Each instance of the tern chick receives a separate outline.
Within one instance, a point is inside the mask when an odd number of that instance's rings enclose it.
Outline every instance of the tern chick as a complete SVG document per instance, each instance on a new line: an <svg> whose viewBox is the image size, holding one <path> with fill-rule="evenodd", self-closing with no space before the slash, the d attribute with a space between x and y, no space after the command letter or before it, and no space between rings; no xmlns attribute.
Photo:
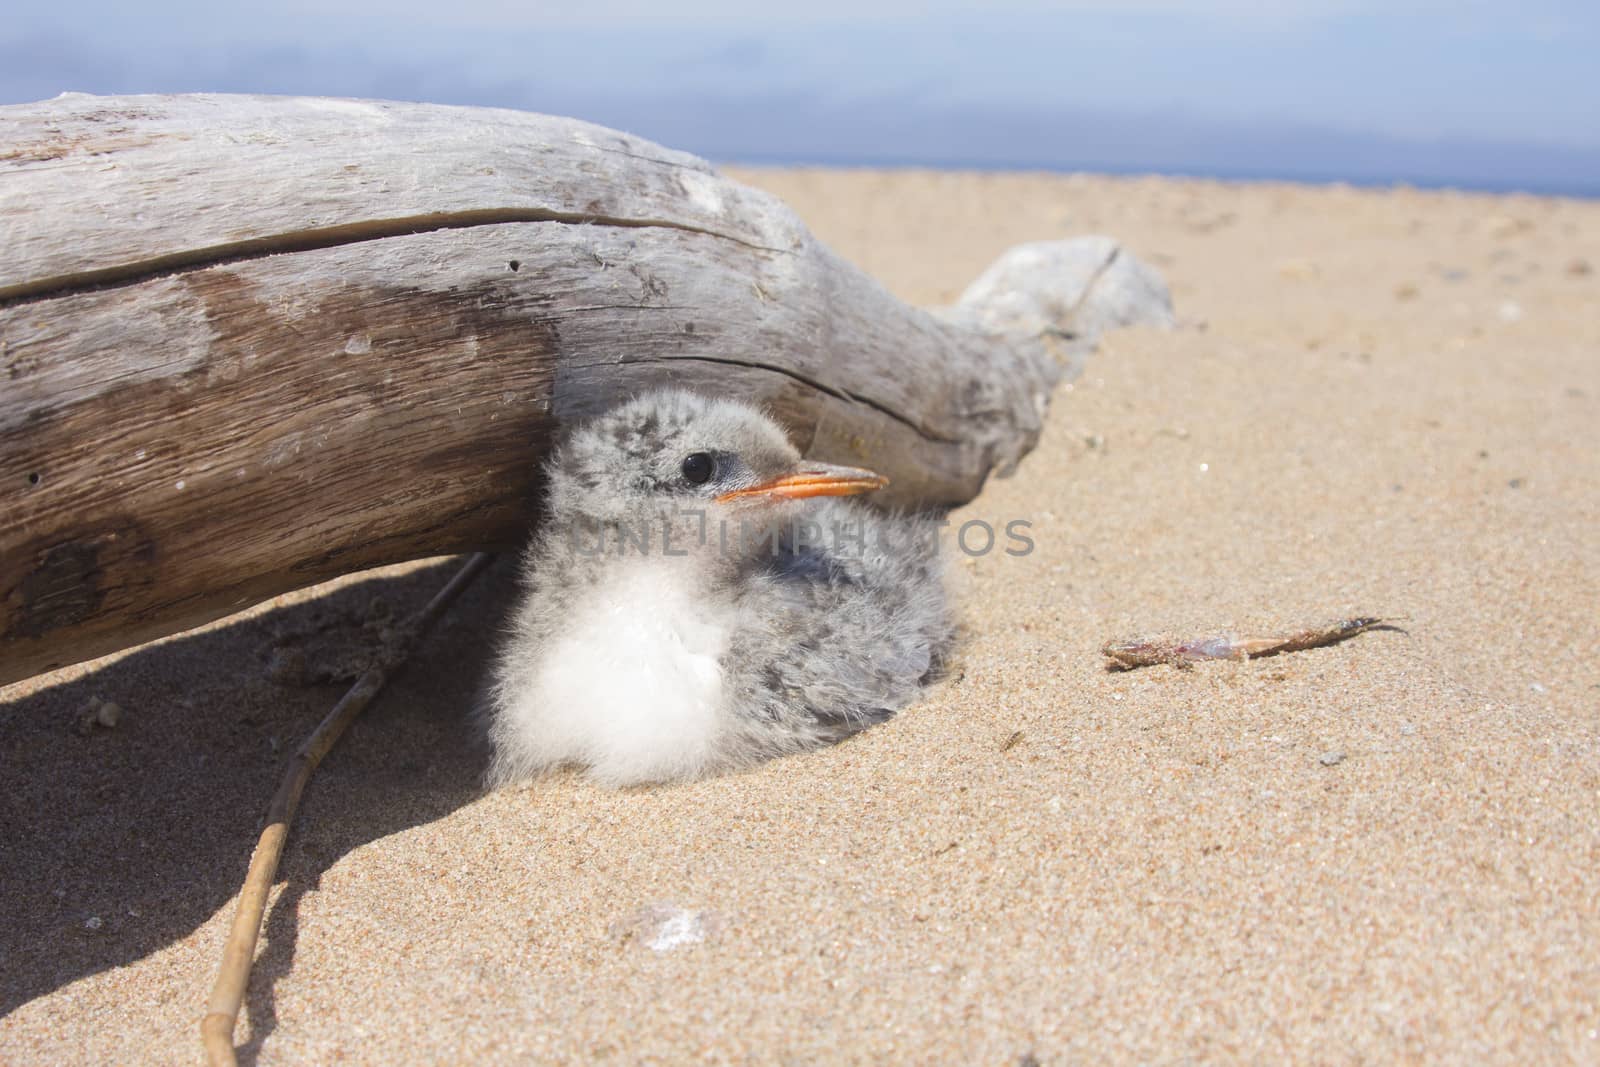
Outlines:
<svg viewBox="0 0 1600 1067"><path fill-rule="evenodd" d="M549 462L546 520L524 557L522 601L498 660L488 706L492 785L503 785L565 763L585 767L593 779L610 786L687 779L833 743L890 717L938 673L954 637L932 521L886 514L845 498L887 483L869 470L807 462L772 420L748 406L674 391L645 395L579 427Z"/></svg>

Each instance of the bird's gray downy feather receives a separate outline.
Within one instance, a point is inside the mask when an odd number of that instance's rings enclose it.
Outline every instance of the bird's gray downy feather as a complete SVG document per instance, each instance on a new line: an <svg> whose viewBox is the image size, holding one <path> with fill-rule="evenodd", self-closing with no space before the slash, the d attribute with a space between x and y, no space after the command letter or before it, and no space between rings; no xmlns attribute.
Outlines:
<svg viewBox="0 0 1600 1067"><path fill-rule="evenodd" d="M802 460L774 422L749 407L678 392L649 394L578 428L550 461L547 520L530 545L523 568L524 594L496 668L489 709L493 783L515 781L562 762L584 765L601 781L616 785L721 772L841 740L894 714L938 673L954 637L934 523L923 517L883 514L854 499L791 500L756 509L718 502L718 495L766 482L795 468ZM720 685L704 743L663 762L606 755L629 740L605 737L599 706L552 708L537 701L553 670L581 670L551 662L576 618L583 617L629 567L645 567L650 588L689 588L692 613L726 628L716 659ZM713 455L715 477L705 485L688 485L682 473L684 458L693 452ZM670 531L670 539L610 552L639 530ZM615 649L594 670L625 673L631 668L627 649ZM754 517L767 536L744 539L744 525ZM651 690L667 706L680 694ZM565 733L600 740L557 742ZM662 611L658 604L638 603L638 612Z"/></svg>

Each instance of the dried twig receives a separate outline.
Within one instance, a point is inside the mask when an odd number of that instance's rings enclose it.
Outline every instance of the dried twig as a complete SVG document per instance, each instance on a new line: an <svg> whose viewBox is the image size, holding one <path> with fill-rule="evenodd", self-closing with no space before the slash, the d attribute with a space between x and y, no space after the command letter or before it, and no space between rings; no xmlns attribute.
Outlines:
<svg viewBox="0 0 1600 1067"><path fill-rule="evenodd" d="M1272 656L1335 644L1373 629L1397 630L1390 619L1378 617L1357 617L1280 636L1254 637L1225 634L1190 639L1148 638L1109 642L1100 649L1108 659L1107 670L1122 671L1160 664L1170 664L1181 669L1190 669L1196 661L1224 659L1240 660Z"/></svg>
<svg viewBox="0 0 1600 1067"><path fill-rule="evenodd" d="M385 648L374 663L346 693L290 759L284 777L269 806L266 825L255 848L224 949L221 967L200 1027L207 1057L212 1067L233 1067L237 1064L232 1035L243 1003L269 891L275 877L286 837L308 779L345 730L384 685L388 674L402 663L415 644L463 590L468 587L493 557L482 552L471 555L447 584L408 623L400 637Z"/></svg>

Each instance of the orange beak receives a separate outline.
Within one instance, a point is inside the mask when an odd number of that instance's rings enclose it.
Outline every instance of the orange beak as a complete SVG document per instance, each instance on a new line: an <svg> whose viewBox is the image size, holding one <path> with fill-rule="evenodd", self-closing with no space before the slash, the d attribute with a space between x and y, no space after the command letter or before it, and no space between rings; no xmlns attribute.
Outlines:
<svg viewBox="0 0 1600 1067"><path fill-rule="evenodd" d="M720 503L742 498L757 497L780 500L801 499L822 496L842 496L859 494L882 488L888 484L887 478L869 470L807 461L802 464L795 472L762 484L725 493L715 498Z"/></svg>

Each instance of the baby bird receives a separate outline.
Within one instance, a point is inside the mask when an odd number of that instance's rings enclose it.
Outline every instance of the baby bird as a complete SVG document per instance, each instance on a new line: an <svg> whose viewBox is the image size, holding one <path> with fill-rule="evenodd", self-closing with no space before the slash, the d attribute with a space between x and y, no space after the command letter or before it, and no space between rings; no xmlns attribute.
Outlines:
<svg viewBox="0 0 1600 1067"><path fill-rule="evenodd" d="M695 778L836 742L889 717L937 674L954 638L934 525L927 519L885 515L843 497L879 489L887 480L867 470L806 462L772 419L742 404L671 391L645 395L579 427L548 464L547 516L524 557L523 599L497 663L488 703L492 785L504 785L565 763L583 766L594 780L612 787Z"/></svg>

